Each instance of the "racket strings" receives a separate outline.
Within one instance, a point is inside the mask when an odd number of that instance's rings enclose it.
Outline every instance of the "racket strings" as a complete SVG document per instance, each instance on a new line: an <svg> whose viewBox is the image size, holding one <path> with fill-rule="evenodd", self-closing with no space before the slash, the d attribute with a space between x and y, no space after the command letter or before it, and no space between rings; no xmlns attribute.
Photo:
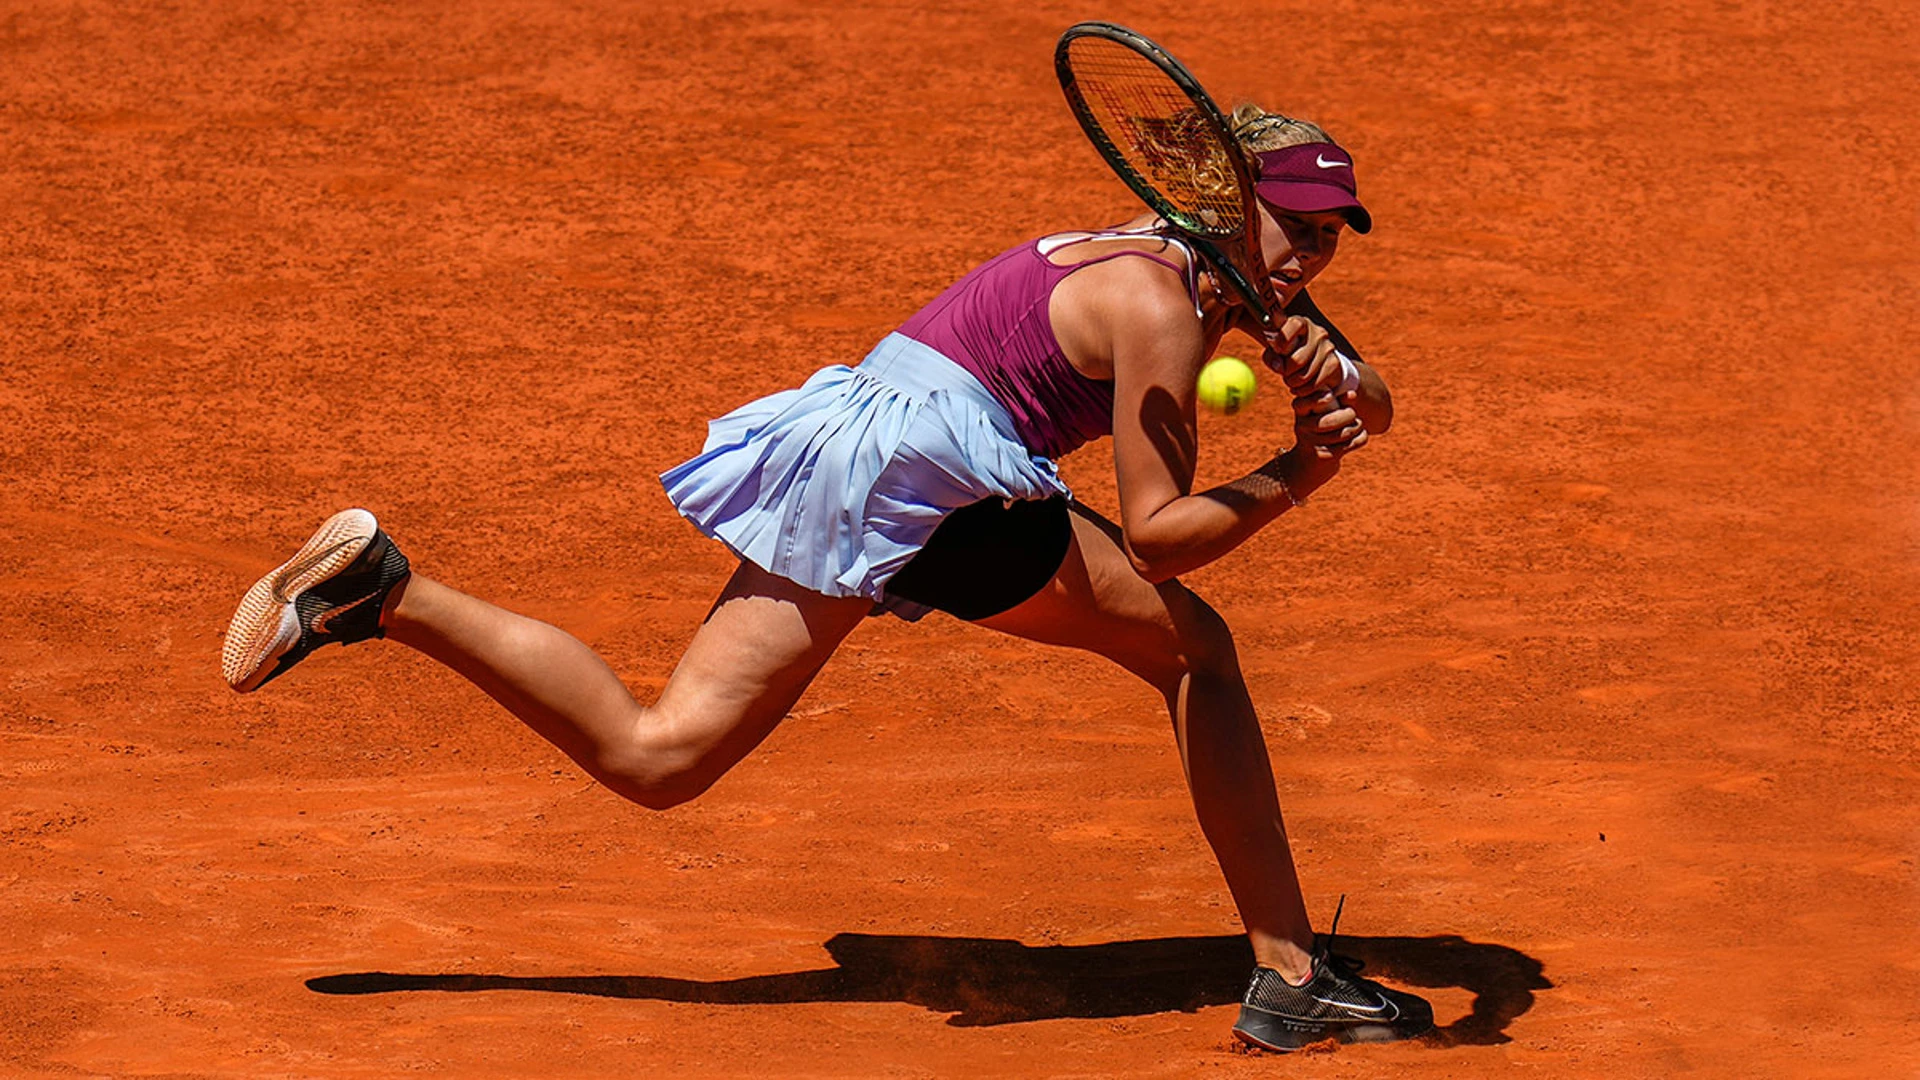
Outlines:
<svg viewBox="0 0 1920 1080"><path fill-rule="evenodd" d="M1119 158L1159 193L1184 220L1172 219L1177 226L1204 235L1224 236L1238 232L1245 220L1245 200L1236 166L1236 148L1223 139L1218 127L1170 77L1149 59L1126 47L1100 38L1080 38L1069 45L1075 83L1102 136Z"/></svg>
<svg viewBox="0 0 1920 1080"><path fill-rule="evenodd" d="M1243 123L1234 125L1234 133L1236 137L1255 141L1261 136L1274 129L1291 127L1304 124L1305 122L1277 113L1262 113Z"/></svg>

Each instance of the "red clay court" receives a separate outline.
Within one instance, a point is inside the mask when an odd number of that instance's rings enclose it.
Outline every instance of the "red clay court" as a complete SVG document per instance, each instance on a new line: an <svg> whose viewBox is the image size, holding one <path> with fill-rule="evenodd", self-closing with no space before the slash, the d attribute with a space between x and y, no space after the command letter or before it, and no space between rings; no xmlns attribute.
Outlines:
<svg viewBox="0 0 1920 1080"><path fill-rule="evenodd" d="M609 1075L1902 1076L1920 1073L1920 653L1914 625L1920 250L1920 14L1896 1L1573 3L822 4L83 3L17 3L0 17L0 233L1 611L0 1074L25 1077L599 1077ZM217 675L221 630L241 591L337 507L372 507L425 573L565 627L600 649L641 695L660 684L730 563L674 514L653 477L698 448L707 418L865 349L968 266L1024 237L1122 219L1134 204L1077 132L1049 68L1055 36L1095 16L1160 38L1227 101L1248 98L1319 120L1354 151L1377 231L1351 240L1314 293L1394 386L1400 422L1309 506L1190 581L1236 625L1316 919L1349 894L1342 928L1374 974L1432 996L1442 1028L1425 1042L1279 1057L1235 1053L1228 1030L1248 962L1224 885L1195 824L1159 701L1115 670L939 618L860 629L771 741L698 803L661 815L619 801L456 676L394 645L328 651L255 697L232 695ZM1208 421L1203 480L1260 459L1289 434L1277 383L1245 415ZM1111 460L1099 444L1065 462L1083 499L1111 510Z"/></svg>

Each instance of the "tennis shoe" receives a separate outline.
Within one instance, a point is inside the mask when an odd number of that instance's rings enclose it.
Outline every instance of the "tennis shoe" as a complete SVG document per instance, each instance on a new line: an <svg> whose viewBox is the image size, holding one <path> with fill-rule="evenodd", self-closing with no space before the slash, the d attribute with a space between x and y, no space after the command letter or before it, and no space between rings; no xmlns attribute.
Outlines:
<svg viewBox="0 0 1920 1080"><path fill-rule="evenodd" d="M378 527L374 515L363 509L348 509L330 517L292 558L255 583L246 593L228 626L222 654L222 675L235 691L247 694L279 676L324 644L349 644L385 635L380 621L389 593L410 575L408 560Z"/></svg>
<svg viewBox="0 0 1920 1080"><path fill-rule="evenodd" d="M1333 953L1332 947L1340 916L1337 909L1330 932L1318 940L1312 956L1312 974L1306 983L1296 986L1287 982L1277 971L1261 966L1255 968L1233 1031L1242 1042L1268 1050L1285 1052L1322 1042L1357 1043L1399 1041L1417 1036L1433 1028L1432 1005L1416 995L1393 990L1361 976L1362 961Z"/></svg>

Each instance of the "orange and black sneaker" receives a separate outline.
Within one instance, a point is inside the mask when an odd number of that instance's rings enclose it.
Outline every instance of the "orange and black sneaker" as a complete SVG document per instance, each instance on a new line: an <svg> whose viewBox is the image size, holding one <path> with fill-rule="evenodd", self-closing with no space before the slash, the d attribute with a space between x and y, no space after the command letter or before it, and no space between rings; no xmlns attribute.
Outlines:
<svg viewBox="0 0 1920 1080"><path fill-rule="evenodd" d="M246 593L228 626L222 654L222 674L235 692L251 692L280 675L324 644L347 644L384 636L382 611L390 592L410 575L408 560L378 527L374 515L363 509L348 509L330 517L292 558L255 583Z"/></svg>

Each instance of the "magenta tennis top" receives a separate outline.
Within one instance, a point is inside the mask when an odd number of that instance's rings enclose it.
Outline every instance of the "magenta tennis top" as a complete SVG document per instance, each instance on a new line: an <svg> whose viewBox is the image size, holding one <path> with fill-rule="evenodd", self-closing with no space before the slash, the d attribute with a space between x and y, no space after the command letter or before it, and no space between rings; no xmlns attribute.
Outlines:
<svg viewBox="0 0 1920 1080"><path fill-rule="evenodd" d="M1024 243L975 268L906 321L898 332L941 353L968 371L1008 410L1028 451L1052 460L1112 431L1113 391L1111 382L1087 378L1072 367L1057 342L1047 311L1051 295L1060 282L1082 267L1129 255L1151 259L1182 274L1197 305L1197 281L1190 254L1185 267L1149 252L1123 250L1063 266L1052 264L1046 254L1068 244L1089 240L1142 239L1156 234L1106 232L1064 235Z"/></svg>

